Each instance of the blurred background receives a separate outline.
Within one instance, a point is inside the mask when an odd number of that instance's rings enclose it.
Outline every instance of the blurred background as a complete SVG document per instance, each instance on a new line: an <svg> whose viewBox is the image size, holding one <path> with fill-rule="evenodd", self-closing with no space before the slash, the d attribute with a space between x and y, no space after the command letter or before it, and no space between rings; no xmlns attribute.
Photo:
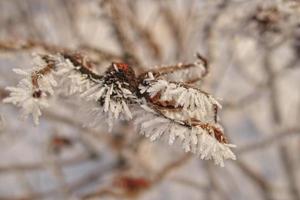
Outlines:
<svg viewBox="0 0 300 200"><path fill-rule="evenodd" d="M300 0L166 0L24 0L0 0L0 99L7 97L6 86L16 85L20 77L12 72L13 68L31 68L31 56L33 52L55 52L61 49L79 50L96 62L99 72L104 71L112 61L124 61L132 64L137 72L159 65L194 61L196 51L208 59L211 73L196 85L220 99L223 106L220 118L230 142L238 146L234 149L238 161L227 161L224 168L217 167L210 161L204 161L196 156L183 153L179 147L167 145L163 140L153 143L137 134L132 128L131 124L124 124L120 130L112 133L82 127L83 116L79 109L80 105L71 99L61 96L53 100L54 106L44 112L39 126L34 126L31 120L20 121L18 109L11 105L0 103L0 200L63 199L134 199L163 200L167 199L210 200L250 200L254 199L275 200L300 200L300 91Z"/></svg>

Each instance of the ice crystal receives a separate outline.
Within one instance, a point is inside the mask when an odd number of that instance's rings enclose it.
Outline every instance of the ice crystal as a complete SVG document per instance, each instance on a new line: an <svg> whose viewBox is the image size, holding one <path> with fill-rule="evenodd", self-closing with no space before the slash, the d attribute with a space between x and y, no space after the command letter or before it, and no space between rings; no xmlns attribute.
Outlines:
<svg viewBox="0 0 300 200"><path fill-rule="evenodd" d="M103 75L99 75L91 68L91 64L82 55L73 53L61 53L54 55L38 55L35 59L35 65L34 69L27 71L20 69L13 70L24 77L16 87L8 87L7 89L10 93L9 97L5 98L4 102L14 104L22 108L22 115L26 117L31 114L36 125L38 124L41 110L49 106L48 98L60 92L68 96L77 97L83 100L83 107L87 107L88 117L84 117L88 126L99 127L106 121L110 132L117 121L131 120L135 123L138 131L142 134L154 141L161 137L167 137L170 145L179 140L185 152L191 152L199 155L201 159L213 159L216 164L223 166L225 159L236 159L230 148L234 145L229 145L217 118L217 112L222 106L209 94L196 88L178 81L182 79L186 81L195 79L194 74L199 73L204 76L207 70L203 59L191 64L179 64L172 67L170 73L167 68L163 68L162 73L156 72L148 72L137 77L131 67L124 63L112 63ZM182 77L175 82L177 76ZM173 73L174 68L179 70ZM58 84L55 80L59 80Z"/></svg>

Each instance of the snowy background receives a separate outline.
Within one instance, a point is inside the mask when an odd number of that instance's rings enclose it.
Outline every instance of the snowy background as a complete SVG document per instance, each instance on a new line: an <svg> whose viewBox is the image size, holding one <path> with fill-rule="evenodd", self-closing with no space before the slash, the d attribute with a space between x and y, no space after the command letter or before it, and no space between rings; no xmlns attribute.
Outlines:
<svg viewBox="0 0 300 200"><path fill-rule="evenodd" d="M23 121L19 118L18 109L11 105L0 103L0 199L140 199L157 200L162 199L215 200L219 199L232 200L264 199L269 200L300 200L300 137L300 2L296 0L267 1L257 0L173 0L118 0L107 1L89 0L0 0L0 99L7 97L6 86L15 85L20 77L12 72L13 68L31 68L32 52L47 52L50 48L45 48L46 44L61 48L80 50L98 63L98 72L104 71L111 61L120 60L129 53L140 62L133 68L138 72L153 66L193 61L196 51L205 56L209 62L210 74L196 85L220 99L223 106L220 118L230 142L238 146L234 149L238 161L226 161L224 169L215 165L210 161L204 161L196 156L185 154L176 146L168 146L165 141L152 142L136 134L130 125L126 124L113 134L82 127L84 115L78 107L82 106L72 99L61 96L53 100L55 106L43 113L40 125L36 127L30 119ZM27 48L19 46L31 40L38 44ZM138 182L131 185L123 181L132 178ZM6 44L15 44L20 48L9 48Z"/></svg>

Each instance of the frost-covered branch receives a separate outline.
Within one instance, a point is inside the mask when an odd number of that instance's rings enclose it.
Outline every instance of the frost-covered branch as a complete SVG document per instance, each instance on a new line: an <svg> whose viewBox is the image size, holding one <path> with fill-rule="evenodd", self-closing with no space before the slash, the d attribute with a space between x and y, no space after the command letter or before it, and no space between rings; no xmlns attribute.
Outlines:
<svg viewBox="0 0 300 200"><path fill-rule="evenodd" d="M202 56L198 53L197 54L197 60L193 63L189 63L183 64L185 63L179 63L175 65L154 67L151 71L148 71L152 73L154 77L163 77L169 80L169 81L173 81L189 83L193 83L202 79L208 74L209 70L208 61ZM149 72L144 72L146 74Z"/></svg>
<svg viewBox="0 0 300 200"><path fill-rule="evenodd" d="M210 95L190 86L179 83L169 82L167 80L161 79L156 80L150 72L145 80L139 87L141 93L145 95L149 106L142 106L149 113L146 115L141 112L138 116L137 124L139 124L139 130L153 141L166 134L169 139L169 144L173 144L177 138L182 141L183 147L186 152L190 151L199 155L203 159L214 159L215 163L218 164L223 165L223 159L235 159L234 155L229 148L235 146L227 143L228 142L224 135L222 127L217 123L217 110L222 106Z"/></svg>
<svg viewBox="0 0 300 200"><path fill-rule="evenodd" d="M198 55L198 61L191 64L180 64L170 69L161 67L162 71L144 73L136 77L134 70L127 63L117 63L113 62L102 76L93 71L94 65L87 58L78 53L63 52L55 55L37 55L34 62L35 66L32 70L27 71L19 69L13 70L24 77L19 83L17 87L7 87L11 95L3 100L7 103L12 103L22 108L23 118L32 114L35 124L38 124L42 109L47 108L50 104L50 97L62 93L68 96L76 96L83 100L88 109L89 116L86 121L87 125L95 127L103 127L103 122L107 122L109 131L113 129L113 124L119 121L134 121L139 132L147 136L153 141L162 136L169 137L169 144L173 144L178 137L181 141L184 150L197 154L203 159L213 159L215 163L223 166L223 159L236 159L230 148L234 146L229 144L218 121L217 111L222 107L211 95L192 86L181 82L174 82L172 78L165 75L173 72L174 68L187 74L195 74L195 69L201 71L200 76L207 73L207 64Z"/></svg>

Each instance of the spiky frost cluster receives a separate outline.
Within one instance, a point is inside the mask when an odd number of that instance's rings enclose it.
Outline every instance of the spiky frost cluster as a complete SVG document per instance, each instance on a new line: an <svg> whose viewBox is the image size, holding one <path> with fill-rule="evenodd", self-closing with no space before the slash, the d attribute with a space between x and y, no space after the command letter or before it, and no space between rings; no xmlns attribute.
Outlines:
<svg viewBox="0 0 300 200"><path fill-rule="evenodd" d="M61 78L61 86L65 89L65 93L69 95L74 95L78 94L82 99L93 102L95 106L86 111L90 113L91 117L87 125L94 126L103 120L107 122L111 131L113 125L113 121L119 119L120 117L124 119L131 119L132 115L128 105L134 103L136 99L130 88L128 81L127 83L129 77L125 77L118 68L119 63L112 63L112 66L107 71L104 76L97 75L89 69L83 68L81 61L66 55L63 57L58 57L57 64L58 69L57 73Z"/></svg>
<svg viewBox="0 0 300 200"><path fill-rule="evenodd" d="M61 92L67 95L77 96L86 101L91 105L88 112L93 120L88 120L87 125L99 125L106 120L110 131L116 121L125 120L130 120L134 122L138 131L153 141L161 137L168 137L169 144L173 144L178 137L185 151L197 154L203 159L213 159L216 164L224 166L224 159L236 159L230 148L234 146L229 144L223 133L223 129L218 122L217 113L221 106L212 96L198 89L182 83L173 81L172 77L177 70L184 74L181 79L195 79L186 73L189 69L194 75L195 71L201 72L201 75L205 74L207 69L199 60L194 63L185 65L181 64L169 68L163 67L161 71L149 72L137 76L131 67L123 63L113 63L103 75L99 75L92 70L93 64L80 54L72 53L61 53L56 55L38 55L35 63L36 67L30 71L16 69L15 72L24 76L17 87L7 87L11 94L3 101L20 106L24 117L32 114L35 123L38 124L41 110L49 106L49 97Z"/></svg>
<svg viewBox="0 0 300 200"><path fill-rule="evenodd" d="M4 99L3 102L8 103L12 103L17 106L21 107L22 113L22 118L27 118L31 113L35 124L39 124L39 117L42 115L41 110L49 106L47 99L47 97L54 94L53 87L57 87L57 83L51 73L40 74L36 72L41 70L45 67L46 63L39 56L35 56L34 63L35 67L31 70L13 69L13 71L19 75L25 77L19 82L17 87L7 87L6 89L10 92L10 96Z"/></svg>
<svg viewBox="0 0 300 200"><path fill-rule="evenodd" d="M142 107L150 113L148 115L140 114L138 121L140 131L152 140L156 140L160 136L165 135L169 135L169 144L173 144L177 137L182 143L185 151L199 154L202 159L213 159L215 163L223 166L223 159L235 159L235 156L232 152L229 147L234 147L234 145L228 144L226 139L222 133L223 131L221 126L217 122L217 111L221 106L212 96L195 88L190 87L181 83L170 82L163 79L155 79L150 72L147 77L139 87L141 93L146 93L152 108L146 107Z"/></svg>

